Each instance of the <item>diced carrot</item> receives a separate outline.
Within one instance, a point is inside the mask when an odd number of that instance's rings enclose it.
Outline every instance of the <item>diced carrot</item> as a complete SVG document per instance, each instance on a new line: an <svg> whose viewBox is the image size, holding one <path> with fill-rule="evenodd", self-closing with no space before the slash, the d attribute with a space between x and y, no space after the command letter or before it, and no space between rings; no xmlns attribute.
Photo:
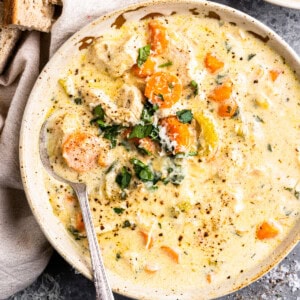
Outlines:
<svg viewBox="0 0 300 300"><path fill-rule="evenodd" d="M155 69L155 62L150 55L147 60L140 66L142 67L138 67L138 65L136 64L132 67L132 71L134 75L141 78L145 78L152 75L154 73Z"/></svg>
<svg viewBox="0 0 300 300"><path fill-rule="evenodd" d="M76 229L79 231L83 231L85 230L85 226L83 221L83 217L81 212L77 212L76 215Z"/></svg>
<svg viewBox="0 0 300 300"><path fill-rule="evenodd" d="M160 267L158 265L154 265L146 264L144 269L146 273L151 274L153 274L157 272L158 270L159 272Z"/></svg>
<svg viewBox="0 0 300 300"><path fill-rule="evenodd" d="M149 79L146 84L145 95L149 100L153 104L157 104L161 108L168 108L175 104L179 100L181 96L182 90L182 85L180 79L176 76L168 73L162 72L157 72L152 75Z"/></svg>
<svg viewBox="0 0 300 300"><path fill-rule="evenodd" d="M273 69L269 71L270 76L272 81L274 82L282 72L281 70Z"/></svg>
<svg viewBox="0 0 300 300"><path fill-rule="evenodd" d="M146 249L150 249L153 245L154 240L152 236L152 235L147 232L143 231L140 231L140 233L143 238Z"/></svg>
<svg viewBox="0 0 300 300"><path fill-rule="evenodd" d="M224 64L222 61L221 61L215 56L210 53L208 53L205 58L205 67L212 73L214 73L220 69L223 68Z"/></svg>
<svg viewBox="0 0 300 300"><path fill-rule="evenodd" d="M235 113L237 110L238 106L235 100L233 99L227 99L219 104L218 111L218 115L222 117L232 117Z"/></svg>
<svg viewBox="0 0 300 300"><path fill-rule="evenodd" d="M148 23L148 27L150 34L150 39L151 49L154 53L156 55L162 54L167 48L169 43L169 41L166 28L160 21L156 20L152 20Z"/></svg>
<svg viewBox="0 0 300 300"><path fill-rule="evenodd" d="M211 283L211 278L212 280L211 275L212 274L207 274L206 277L207 282L210 283Z"/></svg>
<svg viewBox="0 0 300 300"><path fill-rule="evenodd" d="M171 141L175 141L176 142L176 146L174 150L175 153L186 152L191 144L192 144L192 136L190 132L190 126L187 124L181 123L176 116L170 116L165 118L160 121L160 125L166 127L167 136L168 136Z"/></svg>
<svg viewBox="0 0 300 300"><path fill-rule="evenodd" d="M256 237L260 240L272 238L276 237L279 233L279 229L274 225L266 221L264 221L258 228L256 232Z"/></svg>
<svg viewBox="0 0 300 300"><path fill-rule="evenodd" d="M78 172L84 172L89 170L93 168L97 165L98 150L98 142L97 137L86 133L80 132L75 132L70 134L67 138L62 145L62 155L66 162L68 166Z"/></svg>
<svg viewBox="0 0 300 300"><path fill-rule="evenodd" d="M212 100L217 102L221 102L226 100L229 99L232 93L232 83L229 81L227 81L221 85L216 87L209 95L208 97Z"/></svg>
<svg viewBox="0 0 300 300"><path fill-rule="evenodd" d="M176 263L180 263L180 252L178 250L168 246L161 246L161 248L165 253L169 255L171 259L175 261Z"/></svg>

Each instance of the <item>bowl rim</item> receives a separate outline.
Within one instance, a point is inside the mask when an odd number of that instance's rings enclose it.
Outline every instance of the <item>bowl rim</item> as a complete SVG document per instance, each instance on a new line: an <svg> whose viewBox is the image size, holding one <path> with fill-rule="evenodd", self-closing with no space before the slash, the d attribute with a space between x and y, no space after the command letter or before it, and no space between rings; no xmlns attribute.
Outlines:
<svg viewBox="0 0 300 300"><path fill-rule="evenodd" d="M294 0L287 0L289 1L283 0L265 0L265 1L270 3L273 4L280 6L286 7L289 8L300 9L300 1Z"/></svg>
<svg viewBox="0 0 300 300"><path fill-rule="evenodd" d="M147 7L157 5L185 4L200 7L205 6L211 9L216 9L226 13L235 15L238 19L243 20L247 23L254 24L255 29L259 29L265 34L273 39L275 44L280 44L288 56L289 54L293 60L297 62L297 74L300 79L300 59L294 50L276 33L270 28L265 25L260 21L251 16L236 9L226 5L208 1L188 0L148 0L127 6L118 10L115 10L100 16L93 21L84 26L65 41L56 52L45 66L38 77L30 94L23 116L20 133L19 152L20 168L22 180L27 200L34 216L47 239L57 251L69 264L75 268L88 279L92 280L91 268L83 270L79 265L78 257L69 256L65 253L61 244L57 242L57 238L51 234L43 220L42 214L36 205L29 187L30 175L29 169L31 165L27 165L26 154L27 147L30 143L25 139L28 132L27 119L30 119L32 101L34 97L33 95L38 92L41 79L54 62L64 51L69 43L77 38L80 32L86 31L91 25L99 24L108 19L119 16L127 12L135 10L141 7ZM274 267L287 256L290 251L295 247L300 239L300 232L296 232L293 239L287 245L277 256L273 258L272 263L266 265L254 276L245 281L239 286L235 287L223 294L218 296L223 296L245 287L264 275ZM127 291L115 289L116 292L128 297L137 297ZM150 299L142 297L140 299ZM84 264L87 262L80 262Z"/></svg>

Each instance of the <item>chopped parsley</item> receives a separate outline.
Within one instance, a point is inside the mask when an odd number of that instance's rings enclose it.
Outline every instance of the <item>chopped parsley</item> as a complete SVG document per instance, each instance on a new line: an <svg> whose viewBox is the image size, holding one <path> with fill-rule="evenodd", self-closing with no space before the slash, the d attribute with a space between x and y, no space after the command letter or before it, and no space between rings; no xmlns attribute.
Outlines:
<svg viewBox="0 0 300 300"><path fill-rule="evenodd" d="M172 61L169 61L165 63L158 66L160 68L169 67L167 66L172 66L173 65Z"/></svg>
<svg viewBox="0 0 300 300"><path fill-rule="evenodd" d="M155 95L162 101L164 101L164 96L160 93L160 94Z"/></svg>
<svg viewBox="0 0 300 300"><path fill-rule="evenodd" d="M155 175L154 172L152 172L149 166L145 164L141 161L135 158L133 158L129 161L133 164L135 173L138 178L143 182L152 181L155 179Z"/></svg>
<svg viewBox="0 0 300 300"><path fill-rule="evenodd" d="M116 182L122 190L126 189L129 185L132 177L131 173L129 172L125 166L123 167L122 167L121 171L116 177Z"/></svg>
<svg viewBox="0 0 300 300"><path fill-rule="evenodd" d="M111 125L106 123L105 120L105 113L101 105L97 105L93 110L92 112L94 116L94 118L89 122L92 124L97 124L103 134L103 137L111 142L111 146L112 148L116 147L117 137L123 127L120 125Z"/></svg>
<svg viewBox="0 0 300 300"><path fill-rule="evenodd" d="M194 96L198 95L199 91L198 83L194 80L193 79L190 83L190 87L192 88Z"/></svg>
<svg viewBox="0 0 300 300"><path fill-rule="evenodd" d="M225 40L225 49L227 50L227 54L228 53L231 51L232 47L227 40L226 42Z"/></svg>
<svg viewBox="0 0 300 300"><path fill-rule="evenodd" d="M257 55L253 53L251 53L250 55L249 53L247 60L248 58L248 62L249 61Z"/></svg>
<svg viewBox="0 0 300 300"><path fill-rule="evenodd" d="M141 121L145 124L151 124L153 122L153 118L152 118L154 114L158 109L158 105L157 104L153 105L149 102L147 101L144 106L141 116Z"/></svg>
<svg viewBox="0 0 300 300"><path fill-rule="evenodd" d="M113 209L115 213L119 215L123 213L125 210L124 208L116 207L113 208Z"/></svg>
<svg viewBox="0 0 300 300"><path fill-rule="evenodd" d="M82 103L82 99L78 97L74 99L74 103L77 105L81 105Z"/></svg>
<svg viewBox="0 0 300 300"><path fill-rule="evenodd" d="M107 126L101 128L104 133L103 137L111 142L111 146L112 148L116 147L117 139L117 137L121 131L122 128L124 128L120 125L113 125L109 126L105 125Z"/></svg>
<svg viewBox="0 0 300 300"><path fill-rule="evenodd" d="M135 138L143 138L148 137L151 133L153 129L153 127L150 123L150 125L143 125L139 124L135 126L134 126L128 138L130 139Z"/></svg>
<svg viewBox="0 0 300 300"><path fill-rule="evenodd" d="M294 195L297 200L299 200L300 198L300 191L296 190L296 188L284 187L284 190L286 190L290 192Z"/></svg>
<svg viewBox="0 0 300 300"><path fill-rule="evenodd" d="M269 144L267 146L268 151L273 152L272 146L273 145Z"/></svg>
<svg viewBox="0 0 300 300"><path fill-rule="evenodd" d="M181 123L185 124L188 123L190 124L193 118L193 114L192 114L191 110L185 109L184 110L178 111L176 113L177 117Z"/></svg>
<svg viewBox="0 0 300 300"><path fill-rule="evenodd" d="M263 119L257 115L256 114L255 119L256 121L261 123L265 123Z"/></svg>
<svg viewBox="0 0 300 300"><path fill-rule="evenodd" d="M227 75L218 74L216 77L215 81L217 85L222 85L223 83L223 81L226 76Z"/></svg>
<svg viewBox="0 0 300 300"><path fill-rule="evenodd" d="M75 240L81 240L82 238L86 238L86 236L84 235L77 229L72 226L70 226L69 228L68 226L68 231L74 236Z"/></svg>
<svg viewBox="0 0 300 300"><path fill-rule="evenodd" d="M151 45L147 45L143 47L138 49L138 54L137 63L138 67L141 67L145 62L148 58L150 54Z"/></svg>
<svg viewBox="0 0 300 300"><path fill-rule="evenodd" d="M129 220L125 220L123 223L122 228L126 228L131 226L131 224Z"/></svg>

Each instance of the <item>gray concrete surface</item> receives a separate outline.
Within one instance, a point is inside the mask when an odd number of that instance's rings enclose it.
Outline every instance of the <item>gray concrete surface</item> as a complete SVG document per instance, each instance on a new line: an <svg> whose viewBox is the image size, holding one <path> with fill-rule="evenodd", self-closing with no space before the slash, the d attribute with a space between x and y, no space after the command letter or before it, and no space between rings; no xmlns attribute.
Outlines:
<svg viewBox="0 0 300 300"><path fill-rule="evenodd" d="M87 300L95 298L94 288L91 282L79 274L56 253L55 253L45 271L31 286L11 297L10 300L25 300L29 299L38 300L63 300ZM259 280L247 287L231 295L220 298L220 300L234 300L243 299L247 300L256 299L265 299L269 300L273 299L300 300L300 243L285 260L269 273ZM263 22L284 38L287 43L300 55L300 11L280 7L269 4L261 0L218 0L217 2L230 6L245 12ZM127 298L117 295L115 300L126 300Z"/></svg>

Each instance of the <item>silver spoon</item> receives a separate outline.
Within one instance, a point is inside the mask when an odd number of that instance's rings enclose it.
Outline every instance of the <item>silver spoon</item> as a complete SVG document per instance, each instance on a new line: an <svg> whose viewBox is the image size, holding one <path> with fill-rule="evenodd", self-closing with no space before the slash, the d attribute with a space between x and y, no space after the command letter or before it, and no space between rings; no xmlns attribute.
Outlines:
<svg viewBox="0 0 300 300"><path fill-rule="evenodd" d="M72 182L62 177L55 173L50 163L47 148L46 138L47 120L43 123L40 131L39 140L39 147L40 157L43 164L48 173L52 176L57 180L65 183L71 186L75 192L79 202L81 209L82 213L89 245L90 252L92 265L94 283L96 291L96 300L114 300L114 298L109 284L107 278L96 235L94 227L90 210L87 192L86 184L82 183Z"/></svg>

